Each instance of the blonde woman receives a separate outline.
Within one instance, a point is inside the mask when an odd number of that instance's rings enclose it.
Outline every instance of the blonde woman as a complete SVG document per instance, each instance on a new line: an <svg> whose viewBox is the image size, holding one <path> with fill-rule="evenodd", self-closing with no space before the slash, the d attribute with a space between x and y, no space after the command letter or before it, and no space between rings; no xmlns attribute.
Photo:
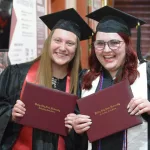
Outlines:
<svg viewBox="0 0 150 150"><path fill-rule="evenodd" d="M25 104L20 100L21 94L21 90L23 86L23 83L29 79L32 81L49 88L52 88L66 92L76 94L77 88L78 74L80 62L80 40L84 40L91 36L92 31L89 27L78 14L74 9L69 9L67 10L47 15L41 17L42 21L52 30L49 36L46 40L44 46L43 51L40 57L31 62L17 65L12 65L6 68L0 77L0 150L6 150L10 149L15 150L58 150L69 150L73 149L72 136L70 132L66 138L62 137L59 135L40 130L19 125L20 124L15 123L18 118L23 117L26 111ZM76 115L72 113L67 115L64 122L66 127L70 129L72 128L72 121L75 116Z"/></svg>

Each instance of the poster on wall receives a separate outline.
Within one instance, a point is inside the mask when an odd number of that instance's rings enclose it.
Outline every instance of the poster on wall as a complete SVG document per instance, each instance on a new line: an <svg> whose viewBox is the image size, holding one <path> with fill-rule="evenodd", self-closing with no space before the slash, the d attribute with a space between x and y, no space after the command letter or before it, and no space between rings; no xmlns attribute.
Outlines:
<svg viewBox="0 0 150 150"><path fill-rule="evenodd" d="M12 0L0 0L0 52L8 52L9 44L10 26L11 24L12 5Z"/></svg>
<svg viewBox="0 0 150 150"><path fill-rule="evenodd" d="M39 54L42 48L44 40L45 40L46 36L45 30L45 26L42 25L42 21L40 20L39 19L39 15L45 15L46 10L45 9L45 5L44 0L14 0L13 3L13 8L12 15L10 39L9 52L9 57L11 64L18 64L30 61L36 58ZM43 32L43 35L41 35L41 32Z"/></svg>
<svg viewBox="0 0 150 150"><path fill-rule="evenodd" d="M12 8L13 2L12 0L0 0L0 75L1 73L9 64L8 52L9 48L10 31L11 23Z"/></svg>

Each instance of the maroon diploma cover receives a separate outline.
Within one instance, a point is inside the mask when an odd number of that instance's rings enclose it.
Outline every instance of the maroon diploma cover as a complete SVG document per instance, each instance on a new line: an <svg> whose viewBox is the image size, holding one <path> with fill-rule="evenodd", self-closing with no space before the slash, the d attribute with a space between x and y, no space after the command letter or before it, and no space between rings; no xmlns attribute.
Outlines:
<svg viewBox="0 0 150 150"><path fill-rule="evenodd" d="M69 113L73 113L75 108L77 97L77 96L60 91L43 87L32 83L26 82L22 97L22 101L24 102L26 110L25 115L20 119L17 122L26 126L28 126L32 127L51 132L61 135L66 136L67 134L67 130L65 126L65 118Z"/></svg>
<svg viewBox="0 0 150 150"><path fill-rule="evenodd" d="M126 129L142 123L140 116L130 116L127 110L127 106L133 96L131 89L127 80L125 80L118 83L116 84L103 90L88 96L80 99L77 101L79 109L80 109L80 113L85 115L89 115L92 120L92 124L90 128L87 132L88 138L90 142L100 139L120 131L122 131Z"/></svg>

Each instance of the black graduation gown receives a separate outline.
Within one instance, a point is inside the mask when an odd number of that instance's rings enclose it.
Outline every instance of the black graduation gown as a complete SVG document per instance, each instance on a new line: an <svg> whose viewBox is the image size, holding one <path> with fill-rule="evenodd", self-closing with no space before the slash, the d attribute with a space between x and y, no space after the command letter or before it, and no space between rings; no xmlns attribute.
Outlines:
<svg viewBox="0 0 150 150"><path fill-rule="evenodd" d="M102 139L101 140L101 150L122 150L123 140L123 132L118 132L118 133L111 135ZM86 134L86 133L79 135L75 133L75 149L78 150L87 150L88 148L88 138ZM106 71L104 71L104 77L102 89L106 88L112 85L113 85L113 80L109 73ZM150 116L146 113L141 116L147 121L148 121L148 149L150 149ZM147 79L148 83L147 88L148 86L148 98L150 101L150 63L147 63ZM86 70L84 70L81 72L78 91L78 96L81 97L81 89L82 77ZM92 143L92 150L98 150L98 142L100 141L96 141ZM99 91L99 84L98 86L95 92Z"/></svg>
<svg viewBox="0 0 150 150"><path fill-rule="evenodd" d="M11 121L12 108L16 102L16 100L20 99L20 94L22 87L24 81L28 71L31 66L33 62L28 62L30 63L26 63L17 65L11 65L6 68L3 72L0 77L0 150L11 150L17 138L22 127L22 125L20 125ZM58 139L58 135L49 132L43 131L37 129L33 129L33 139L32 137L33 150L57 150ZM72 137L73 132L71 132L65 139L66 146L66 150L72 150L74 149L73 142L73 135ZM65 91L66 78L64 78L61 82L59 89L60 90Z"/></svg>

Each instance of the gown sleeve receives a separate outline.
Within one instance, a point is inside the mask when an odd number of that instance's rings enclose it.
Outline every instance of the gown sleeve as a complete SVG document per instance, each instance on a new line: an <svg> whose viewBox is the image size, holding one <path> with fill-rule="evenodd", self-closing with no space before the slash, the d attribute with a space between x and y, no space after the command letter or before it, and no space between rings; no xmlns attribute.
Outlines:
<svg viewBox="0 0 150 150"><path fill-rule="evenodd" d="M87 71L87 69L84 69L80 71L79 75L78 79L79 77L78 82L77 94L78 98L81 98L81 90L82 86L81 88L82 84L82 79L84 75ZM75 112L75 114L80 114L79 110L78 105L76 105Z"/></svg>
<svg viewBox="0 0 150 150"><path fill-rule="evenodd" d="M149 102L150 100L150 62L147 62L147 68L146 66L147 74L147 88L148 94L147 92ZM147 114L147 113L143 113L145 114L142 114L142 116L149 124L150 122L150 115Z"/></svg>
<svg viewBox="0 0 150 150"><path fill-rule="evenodd" d="M147 62L147 78L148 90L148 99L150 102L150 62Z"/></svg>
<svg viewBox="0 0 150 150"><path fill-rule="evenodd" d="M23 82L24 82L24 79L27 72L27 69L25 68L21 70L20 68L22 68L22 65L10 65L4 70L0 76L0 145L3 145L7 140L7 144L10 140L8 141L9 138L14 136L15 138L17 135L13 134L17 132L18 127L21 127L21 125L14 123L11 121L12 115L12 109L15 104L17 99L20 99L20 94Z"/></svg>
<svg viewBox="0 0 150 150"><path fill-rule="evenodd" d="M75 150L87 150L88 146L88 142L87 144L88 138L86 133L81 134L77 134L74 130L73 128L74 134L74 140L75 146ZM83 69L79 74L78 88L77 92L78 98L81 98L82 82L82 80L85 73L87 73L88 70L87 69ZM80 114L80 112L77 104L76 106L75 113L78 114Z"/></svg>

